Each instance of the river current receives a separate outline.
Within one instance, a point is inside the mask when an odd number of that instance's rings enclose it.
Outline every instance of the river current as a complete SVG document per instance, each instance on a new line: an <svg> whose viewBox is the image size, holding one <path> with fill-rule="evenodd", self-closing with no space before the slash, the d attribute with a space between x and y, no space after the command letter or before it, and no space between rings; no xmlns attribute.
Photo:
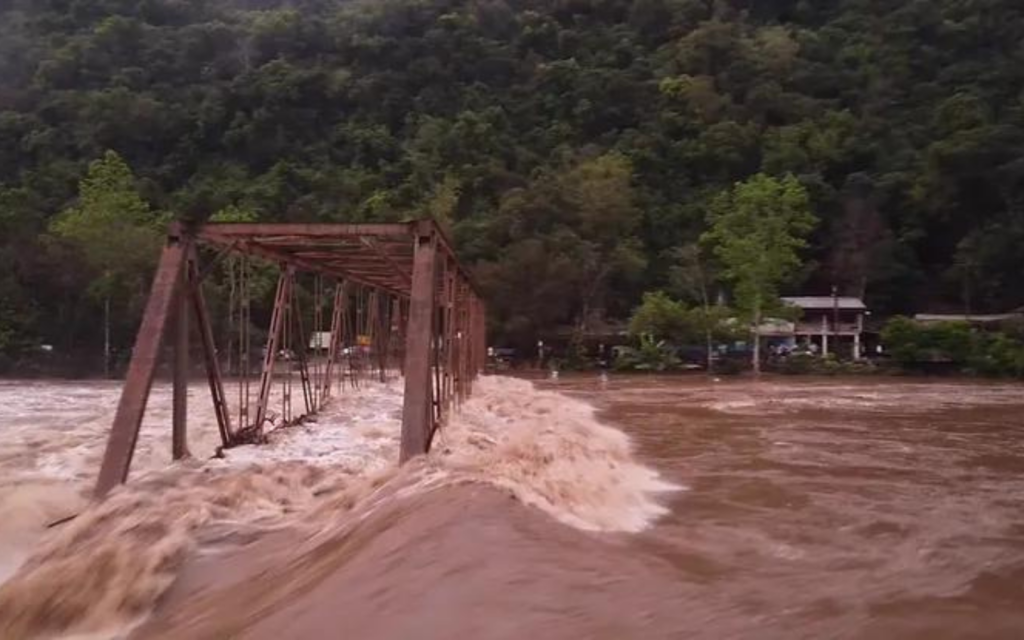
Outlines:
<svg viewBox="0 0 1024 640"><path fill-rule="evenodd" d="M119 389L108 383L3 382L0 393L0 638L456 638L1019 638L1024 630L1024 386L901 379L733 379L580 376L545 382L486 376L425 458L396 469L401 402L399 381L341 392L317 421L273 433L270 446L234 448L222 459L209 459L218 438L201 385L191 391L191 461L169 464L169 389L155 388L129 484L98 505L87 501Z"/></svg>

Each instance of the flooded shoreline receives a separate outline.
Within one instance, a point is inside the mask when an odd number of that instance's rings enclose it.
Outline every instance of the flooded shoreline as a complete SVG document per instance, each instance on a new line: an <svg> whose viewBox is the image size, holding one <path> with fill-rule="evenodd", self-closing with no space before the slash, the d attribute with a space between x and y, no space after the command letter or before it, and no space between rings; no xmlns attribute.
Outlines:
<svg viewBox="0 0 1024 640"><path fill-rule="evenodd" d="M106 620L132 621L100 638L133 632L133 637L268 638L300 630L307 637L333 632L364 637L590 638L908 638L1016 638L1024 623L1018 604L1024 597L1024 386L1001 383L865 378L710 379L697 376L581 376L534 382L492 377L442 436L431 456L399 471L393 466L400 389L383 387L341 402L335 412L263 449L247 448L214 469L202 460L167 468L161 438L147 422L153 455L141 457L140 476L108 511L80 524L76 539L48 535L49 555L35 551L34 582L42 609L79 617L77 631L102 631ZM26 390L0 382L9 438L0 458L0 478L10 501L12 480L42 487L86 486L116 388L42 386L65 404L40 403L15 411ZM107 548L105 561L133 552L151 563L119 565L154 576L147 593L124 590L114 574L62 610L46 568L77 592L72 563L81 561L80 543L116 530L127 542ZM13 581L0 588L0 637L32 637L29 617L11 627L3 603L31 611L34 600ZM159 557L147 556L130 543L169 545ZM195 442L201 444L213 414L196 419ZM60 625L38 631L37 637L61 637ZM190 410L203 411L200 387Z"/></svg>

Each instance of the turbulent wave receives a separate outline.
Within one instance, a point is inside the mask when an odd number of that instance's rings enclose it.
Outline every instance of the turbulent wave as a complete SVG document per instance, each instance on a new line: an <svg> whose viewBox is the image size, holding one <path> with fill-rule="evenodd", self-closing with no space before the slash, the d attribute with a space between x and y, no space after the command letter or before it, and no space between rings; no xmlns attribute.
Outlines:
<svg viewBox="0 0 1024 640"><path fill-rule="evenodd" d="M144 619L179 577L183 566L227 558L263 544L259 563L246 562L244 575L259 567L278 576L273 587L234 603L231 590L207 599L206 608L217 602L264 616L284 599L323 581L332 564L324 558L350 558L398 520L430 523L429 512L445 511L427 495L454 496L469 486L493 487L482 494L494 502L495 488L579 531L638 532L662 512L655 494L673 488L634 460L627 436L598 422L591 406L513 378L481 378L473 394L437 439L432 454L400 469L395 467L400 421L400 389L396 383L372 385L339 397L317 423L273 433L270 446L233 449L227 460L196 461L148 471L69 522L51 530L14 575L0 587L0 638L20 638L96 634L100 637L123 635ZM40 512L26 520L37 523L81 502L80 492L65 488L52 503L26 497ZM30 490L61 486L37 480ZM188 620L208 620L194 611ZM40 535L24 527L20 536ZM6 499L27 493L8 491ZM215 635L231 629L218 627Z"/></svg>

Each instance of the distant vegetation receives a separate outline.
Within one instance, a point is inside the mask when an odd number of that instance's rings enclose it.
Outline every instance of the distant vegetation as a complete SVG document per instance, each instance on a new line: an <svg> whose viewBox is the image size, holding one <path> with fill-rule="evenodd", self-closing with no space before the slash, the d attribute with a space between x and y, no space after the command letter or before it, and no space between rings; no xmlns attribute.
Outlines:
<svg viewBox="0 0 1024 640"><path fill-rule="evenodd" d="M1009 327L1004 331L975 331L966 323L921 324L901 316L889 321L883 332L882 337L893 359L906 370L927 370L928 366L945 365L955 371L982 375L1024 377L1024 326Z"/></svg>
<svg viewBox="0 0 1024 640"><path fill-rule="evenodd" d="M392 221L428 215L449 223L463 257L488 295L495 341L526 348L544 331L570 324L582 331L596 315L627 318L646 292L663 290L699 314L688 320L706 340L707 312L722 292L743 315L753 310L726 255L714 222L730 212L714 205L757 175L799 189L818 224L798 223L801 261L774 280L774 290L826 293L833 282L847 295L864 296L877 316L928 309L1008 310L1024 303L1024 7L1016 0L389 0L379 2L171 0L8 0L0 11L0 358L13 362L46 342L59 353L103 351L104 307L110 306L112 351L127 353L149 275L150 232L172 217L196 220L221 212L267 221ZM965 355L972 367L1011 367L997 338Z"/></svg>

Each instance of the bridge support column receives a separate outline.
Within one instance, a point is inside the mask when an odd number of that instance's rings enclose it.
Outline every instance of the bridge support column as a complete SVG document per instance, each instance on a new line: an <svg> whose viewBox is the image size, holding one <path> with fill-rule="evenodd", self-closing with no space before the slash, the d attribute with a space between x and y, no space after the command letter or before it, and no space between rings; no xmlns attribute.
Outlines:
<svg viewBox="0 0 1024 640"><path fill-rule="evenodd" d="M107 444L95 492L96 497L103 497L113 488L127 479L139 431L146 407L168 322L173 313L181 291L188 241L176 227L171 232L159 262L133 351L127 375Z"/></svg>
<svg viewBox="0 0 1024 640"><path fill-rule="evenodd" d="M182 274L178 284L175 304L174 339L172 420L172 459L179 460L189 456L187 440L187 418L190 338L189 333L189 296L185 294L188 287L186 274ZM190 255L187 260L191 260Z"/></svg>
<svg viewBox="0 0 1024 640"><path fill-rule="evenodd" d="M416 238L407 329L404 368L405 379L400 456L401 463L417 455L426 453L433 425L433 383L431 379L432 343L435 310L436 264L436 239L433 233L418 233Z"/></svg>

